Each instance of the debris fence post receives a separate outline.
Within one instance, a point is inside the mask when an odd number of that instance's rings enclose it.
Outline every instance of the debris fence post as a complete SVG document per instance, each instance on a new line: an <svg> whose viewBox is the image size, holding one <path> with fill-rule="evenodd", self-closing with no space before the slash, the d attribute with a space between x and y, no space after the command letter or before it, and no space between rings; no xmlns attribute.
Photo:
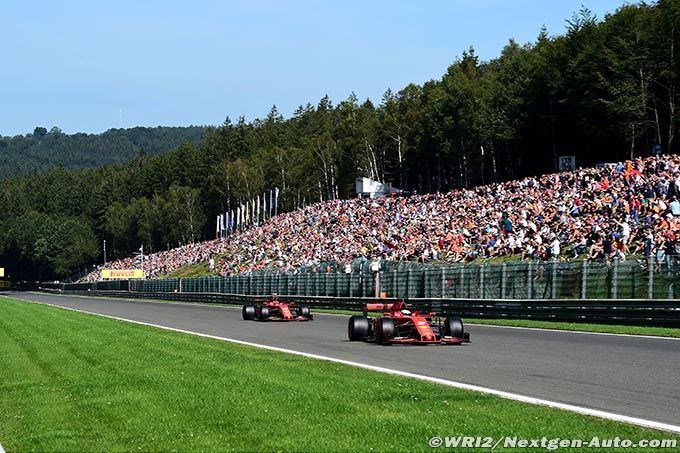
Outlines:
<svg viewBox="0 0 680 453"><path fill-rule="evenodd" d="M653 287L654 283L654 257L650 256L648 260L648 299L653 299L654 295Z"/></svg>
<svg viewBox="0 0 680 453"><path fill-rule="evenodd" d="M588 260L584 258L582 265L581 286L581 299L586 299L587 293L587 286L588 264Z"/></svg>

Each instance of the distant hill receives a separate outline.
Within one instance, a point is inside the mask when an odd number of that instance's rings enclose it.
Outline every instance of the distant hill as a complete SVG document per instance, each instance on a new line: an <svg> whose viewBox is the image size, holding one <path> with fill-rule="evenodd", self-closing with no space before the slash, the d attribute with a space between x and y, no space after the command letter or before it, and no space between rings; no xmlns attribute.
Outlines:
<svg viewBox="0 0 680 453"><path fill-rule="evenodd" d="M63 167L69 169L95 167L108 164L125 162L142 154L153 155L162 153L175 149L183 142L190 142L197 145L201 142L208 128L197 126L187 127L138 127L127 129L111 129L101 134L88 134L80 133L69 135L55 127L50 130L38 126L32 134L20 135L12 137L0 137L0 179L19 173L48 170L57 167Z"/></svg>

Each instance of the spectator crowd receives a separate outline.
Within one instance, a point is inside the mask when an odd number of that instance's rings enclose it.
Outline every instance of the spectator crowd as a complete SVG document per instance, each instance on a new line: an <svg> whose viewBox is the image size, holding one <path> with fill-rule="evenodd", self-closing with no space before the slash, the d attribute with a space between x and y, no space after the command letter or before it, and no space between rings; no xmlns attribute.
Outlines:
<svg viewBox="0 0 680 453"><path fill-rule="evenodd" d="M642 158L605 166L552 174L445 193L365 199L331 200L277 216L262 224L239 231L226 238L188 245L145 257L144 268L147 277L160 277L187 265L211 260L216 272L225 275L270 268L287 271L332 262L346 263L360 257L393 260L463 262L515 254L518 259L539 259L585 258L610 263L613 259L624 260L631 255L654 259L658 266L670 264L671 255L680 255L680 157L676 155L658 157ZM119 269L139 268L139 261L128 258L108 264L106 268ZM99 272L87 275L86 280L98 280Z"/></svg>

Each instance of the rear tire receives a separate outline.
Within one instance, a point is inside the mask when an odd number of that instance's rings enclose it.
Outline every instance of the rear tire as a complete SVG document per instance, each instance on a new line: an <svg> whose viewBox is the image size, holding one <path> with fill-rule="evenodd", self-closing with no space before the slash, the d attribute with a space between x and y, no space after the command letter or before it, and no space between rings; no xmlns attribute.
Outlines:
<svg viewBox="0 0 680 453"><path fill-rule="evenodd" d="M364 340L369 334L370 328L370 324L368 318L364 316L351 316L348 322L348 337L350 341L357 341Z"/></svg>
<svg viewBox="0 0 680 453"><path fill-rule="evenodd" d="M242 314L243 320L251 320L255 318L255 306L251 305L244 305L242 309Z"/></svg>
<svg viewBox="0 0 680 453"><path fill-rule="evenodd" d="M265 306L262 306L260 310L260 315L259 319L262 321L268 319L269 317L269 308Z"/></svg>
<svg viewBox="0 0 680 453"><path fill-rule="evenodd" d="M443 331L444 329L444 336L448 336L458 338L464 338L464 328L463 323L461 319L457 317L447 317L444 322Z"/></svg>
<svg viewBox="0 0 680 453"><path fill-rule="evenodd" d="M376 330L376 335L375 339L376 343L381 344L389 344L390 340L394 337L395 331L394 319L385 317L378 319Z"/></svg>
<svg viewBox="0 0 680 453"><path fill-rule="evenodd" d="M301 305L300 308L299 312L300 316L308 318L310 318L310 311L309 306L305 305Z"/></svg>

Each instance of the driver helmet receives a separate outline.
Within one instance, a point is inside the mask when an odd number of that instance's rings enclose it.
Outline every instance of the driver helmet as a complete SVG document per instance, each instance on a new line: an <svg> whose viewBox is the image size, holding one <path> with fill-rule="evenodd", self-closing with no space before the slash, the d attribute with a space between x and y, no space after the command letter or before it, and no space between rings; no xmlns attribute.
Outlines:
<svg viewBox="0 0 680 453"><path fill-rule="evenodd" d="M411 315L411 311L407 309L403 309L402 311L401 309L401 314L406 316L410 316Z"/></svg>

